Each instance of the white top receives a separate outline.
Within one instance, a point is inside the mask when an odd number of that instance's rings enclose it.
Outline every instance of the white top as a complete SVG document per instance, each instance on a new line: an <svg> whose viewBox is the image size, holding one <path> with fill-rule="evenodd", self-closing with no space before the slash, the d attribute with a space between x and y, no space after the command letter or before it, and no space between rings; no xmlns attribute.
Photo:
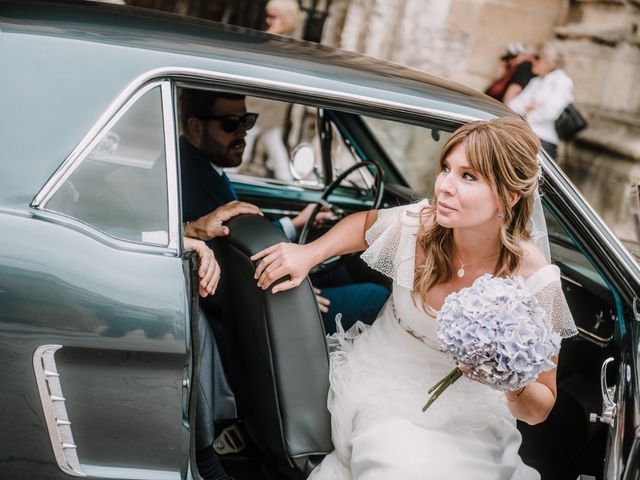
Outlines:
<svg viewBox="0 0 640 480"><path fill-rule="evenodd" d="M531 80L520 94L513 99L508 105L515 112L524 116L535 133L543 140L556 145L559 140L554 123L564 109L573 99L573 83L570 77L561 69L556 69L542 78L536 77ZM525 114L525 107L529 104L539 104L539 107Z"/></svg>
<svg viewBox="0 0 640 480"><path fill-rule="evenodd" d="M369 246L360 257L371 267L393 279L397 285L409 291L413 290L416 242L420 224L420 211L429 205L427 199L414 204L379 210L377 220L364 235ZM577 334L577 329L561 288L560 269L554 265L548 265L531 274L525 281L526 287L548 313L554 330L564 338ZM416 327L409 322L402 327ZM424 316L424 310L419 309L420 317ZM393 297L398 293L394 287Z"/></svg>

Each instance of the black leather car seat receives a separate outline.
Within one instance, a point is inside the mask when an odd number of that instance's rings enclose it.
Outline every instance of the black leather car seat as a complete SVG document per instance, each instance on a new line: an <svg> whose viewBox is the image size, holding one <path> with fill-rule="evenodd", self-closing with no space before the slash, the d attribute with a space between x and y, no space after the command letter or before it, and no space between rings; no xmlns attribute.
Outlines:
<svg viewBox="0 0 640 480"><path fill-rule="evenodd" d="M332 450L329 413L326 406L329 383L329 364L323 324L311 285L308 279L295 289L275 294L257 287L257 282L254 278L255 268L250 256L273 244L287 240L283 233L268 220L257 215L240 215L227 222L231 234L219 243L222 268L222 286L225 336L227 340L226 368L236 395L240 416L244 421L247 431L269 464L279 467L282 475L287 478L305 478L324 456Z"/></svg>

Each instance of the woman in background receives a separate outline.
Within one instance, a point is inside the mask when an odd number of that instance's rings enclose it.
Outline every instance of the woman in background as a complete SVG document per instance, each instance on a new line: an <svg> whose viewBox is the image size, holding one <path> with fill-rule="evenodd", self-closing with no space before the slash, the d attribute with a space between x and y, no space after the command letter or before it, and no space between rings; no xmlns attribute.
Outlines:
<svg viewBox="0 0 640 480"><path fill-rule="evenodd" d="M296 0L270 0L265 7L266 13L267 33L290 36L294 33L298 24L300 11L298 4Z"/></svg>
<svg viewBox="0 0 640 480"><path fill-rule="evenodd" d="M566 107L573 99L573 83L570 77L563 71L564 61L564 56L556 45L546 42L533 57L533 73L538 77L532 79L521 93L507 104L511 109L525 117L532 129L541 140L543 148L552 158L556 158L559 138L555 129L555 121Z"/></svg>

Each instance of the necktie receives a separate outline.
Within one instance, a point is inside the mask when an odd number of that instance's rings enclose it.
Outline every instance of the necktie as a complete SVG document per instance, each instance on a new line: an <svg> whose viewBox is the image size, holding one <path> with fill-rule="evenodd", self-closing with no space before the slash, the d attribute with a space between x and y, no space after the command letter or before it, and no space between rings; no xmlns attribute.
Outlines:
<svg viewBox="0 0 640 480"><path fill-rule="evenodd" d="M221 175L231 195L234 200L238 200L238 198L237 194L228 177L225 172L221 172L223 173Z"/></svg>

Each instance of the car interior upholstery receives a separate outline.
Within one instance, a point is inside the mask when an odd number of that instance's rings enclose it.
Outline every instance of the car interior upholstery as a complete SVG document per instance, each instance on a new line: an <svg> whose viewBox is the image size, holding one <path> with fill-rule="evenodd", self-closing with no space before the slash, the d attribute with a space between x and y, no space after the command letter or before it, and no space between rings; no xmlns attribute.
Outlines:
<svg viewBox="0 0 640 480"><path fill-rule="evenodd" d="M326 408L329 379L328 357L323 325L310 282L304 282L297 288L274 295L271 291L258 288L254 276L255 268L250 256L275 243L286 240L284 234L264 217L251 215L241 215L229 220L230 234L222 241L221 254L225 297L224 336L226 340L226 368L235 392L244 427L267 463L279 473L279 478L296 479L305 478L324 456L332 450L329 413Z"/></svg>

